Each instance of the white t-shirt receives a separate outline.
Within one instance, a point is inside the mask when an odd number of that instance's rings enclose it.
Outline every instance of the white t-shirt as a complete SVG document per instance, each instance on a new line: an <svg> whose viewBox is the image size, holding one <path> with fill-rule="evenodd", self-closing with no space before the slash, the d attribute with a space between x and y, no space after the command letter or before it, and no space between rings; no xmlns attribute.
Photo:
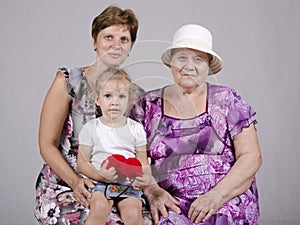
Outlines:
<svg viewBox="0 0 300 225"><path fill-rule="evenodd" d="M93 149L90 161L93 166L98 170L99 170L102 162L109 156L113 154L120 154L127 158L131 157L135 157L135 146L141 146L146 145L147 141L146 138L146 134L142 125L139 123L127 117L127 122L125 126L116 128L112 128L107 126L103 124L99 118L97 118L89 121L85 124L79 134L79 144L89 146L93 146Z"/></svg>

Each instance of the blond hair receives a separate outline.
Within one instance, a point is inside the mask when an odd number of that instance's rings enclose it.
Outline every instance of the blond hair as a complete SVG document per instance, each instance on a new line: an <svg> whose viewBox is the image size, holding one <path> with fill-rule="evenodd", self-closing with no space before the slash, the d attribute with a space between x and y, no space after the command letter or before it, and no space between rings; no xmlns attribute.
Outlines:
<svg viewBox="0 0 300 225"><path fill-rule="evenodd" d="M132 80L130 76L126 71L122 69L113 68L109 68L104 71L97 77L95 90L96 92L96 96L98 96L101 89L106 82L110 80L115 80L118 82L128 85L128 89L129 97L128 106L126 114L127 116L134 105L135 105L140 98L145 92L141 87L136 84L132 82ZM96 115L97 117L102 115L101 108L97 106L96 107Z"/></svg>

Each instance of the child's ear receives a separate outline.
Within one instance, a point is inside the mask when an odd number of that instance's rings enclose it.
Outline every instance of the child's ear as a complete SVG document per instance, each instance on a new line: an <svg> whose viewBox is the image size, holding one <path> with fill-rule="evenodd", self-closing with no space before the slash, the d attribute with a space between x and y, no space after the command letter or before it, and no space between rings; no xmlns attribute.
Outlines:
<svg viewBox="0 0 300 225"><path fill-rule="evenodd" d="M95 99L95 104L100 107L100 103L99 98L97 95Z"/></svg>

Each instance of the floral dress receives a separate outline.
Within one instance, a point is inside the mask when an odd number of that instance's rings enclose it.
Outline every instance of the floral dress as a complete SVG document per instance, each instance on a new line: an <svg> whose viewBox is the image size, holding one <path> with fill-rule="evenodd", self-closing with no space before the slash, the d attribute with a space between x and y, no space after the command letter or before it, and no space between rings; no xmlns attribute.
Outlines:
<svg viewBox="0 0 300 225"><path fill-rule="evenodd" d="M44 165L37 179L36 186L35 215L36 218L40 224L64 224L69 225L74 224L83 225L89 210L76 201L70 188L62 179L55 174L47 164ZM73 169L77 172L76 159L78 151L78 138L79 132L84 124L91 119L96 118L96 112L94 100L91 96L91 91L85 77L84 72L81 68L62 68L60 69L65 75L65 80L68 94L72 97L72 104L70 105L69 114L67 118L61 135L61 139L59 149L66 160ZM119 224L123 224L116 208L114 208L107 221L107 225ZM143 213L145 224L152 224L150 212L145 209L144 208Z"/></svg>
<svg viewBox="0 0 300 225"><path fill-rule="evenodd" d="M184 224L190 225L195 224L189 220L187 216L190 206L195 199L213 188L228 172L235 162L235 155L233 143L233 136L241 132L243 128L247 127L256 122L254 117L255 113L251 107L232 89L222 86L208 84L206 111L200 115L189 119L180 119L171 117L164 114L163 109L163 104L164 88L148 92L135 109L133 115L135 119L143 123L147 134L148 148L148 153L152 160L152 172L160 186L166 190L180 202L181 216L169 210L169 217L165 219L161 217L159 225ZM244 193L234 198L223 205L209 220L202 224L213 225L211 224L224 225L234 224L236 225L249 224L253 225L258 224L259 211L258 200L258 193L255 179L250 188Z"/></svg>

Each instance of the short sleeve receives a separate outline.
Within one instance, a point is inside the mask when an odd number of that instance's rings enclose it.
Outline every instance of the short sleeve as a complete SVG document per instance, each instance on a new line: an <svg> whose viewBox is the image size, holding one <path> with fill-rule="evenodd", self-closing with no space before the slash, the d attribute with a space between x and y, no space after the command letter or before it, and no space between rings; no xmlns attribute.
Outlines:
<svg viewBox="0 0 300 225"><path fill-rule="evenodd" d="M136 141L135 146L142 146L147 144L147 141L146 134L142 125L138 123L136 123L136 131L135 140L136 138L135 143Z"/></svg>
<svg viewBox="0 0 300 225"><path fill-rule="evenodd" d="M134 141L133 145L136 146L142 146L147 144L146 132L145 131L143 125L129 118L128 119L128 127L132 135L133 135Z"/></svg>
<svg viewBox="0 0 300 225"><path fill-rule="evenodd" d="M244 100L241 97L235 90L231 89L231 93L228 96L228 104L227 123L229 131L232 137L237 134L241 132L243 128L249 127L251 123L256 124L257 122L255 116L256 113L248 103Z"/></svg>
<svg viewBox="0 0 300 225"><path fill-rule="evenodd" d="M79 144L82 145L90 146L94 146L95 144L93 140L92 129L92 120L88 122L82 127L82 128L79 134L78 141L79 139Z"/></svg>
<svg viewBox="0 0 300 225"><path fill-rule="evenodd" d="M71 68L61 67L63 68L59 68L59 71L63 73L64 73L66 86L67 87L67 91L69 95L73 98L74 98L75 93L81 81L83 76L83 72L82 71L80 68Z"/></svg>

